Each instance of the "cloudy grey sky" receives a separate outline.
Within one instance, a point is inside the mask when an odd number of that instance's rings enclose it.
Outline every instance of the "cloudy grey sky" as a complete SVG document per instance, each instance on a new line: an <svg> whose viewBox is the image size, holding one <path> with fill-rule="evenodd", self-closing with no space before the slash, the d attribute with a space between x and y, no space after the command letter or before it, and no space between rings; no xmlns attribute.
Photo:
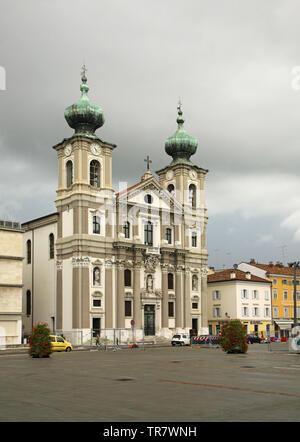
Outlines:
<svg viewBox="0 0 300 442"><path fill-rule="evenodd" d="M179 96L182 100L186 131L198 139L198 150L192 161L210 171L207 177L208 235L209 264L219 267L254 258L262 262L300 258L300 93L297 69L300 63L299 1L265 0L150 0L0 0L0 74L5 72L5 90L0 90L0 218L26 221L55 211L54 201L57 182L57 158L52 146L73 133L64 120L64 109L79 99L80 72L83 62L87 66L90 101L103 107L106 123L96 134L102 139L117 144L113 159L114 181L127 181L129 186L139 180L145 169L144 157L151 155L153 172L171 161L164 151L165 139L176 131L176 108Z"/></svg>

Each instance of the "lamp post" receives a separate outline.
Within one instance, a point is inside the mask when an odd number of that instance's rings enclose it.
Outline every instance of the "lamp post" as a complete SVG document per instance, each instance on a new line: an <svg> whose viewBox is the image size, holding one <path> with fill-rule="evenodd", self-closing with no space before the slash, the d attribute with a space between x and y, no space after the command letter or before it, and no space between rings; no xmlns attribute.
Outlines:
<svg viewBox="0 0 300 442"><path fill-rule="evenodd" d="M296 297L297 285L297 279L296 281L297 273L297 267L298 269L300 265L300 261L296 261L294 262L288 263L289 267L293 267L294 269L294 290L293 294L294 302L294 327L298 326L297 325L297 301Z"/></svg>

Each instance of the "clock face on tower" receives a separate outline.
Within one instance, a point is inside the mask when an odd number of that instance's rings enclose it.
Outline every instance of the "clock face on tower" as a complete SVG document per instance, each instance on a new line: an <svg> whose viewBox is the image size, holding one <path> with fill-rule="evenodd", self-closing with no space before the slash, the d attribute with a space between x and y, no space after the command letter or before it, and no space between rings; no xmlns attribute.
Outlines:
<svg viewBox="0 0 300 442"><path fill-rule="evenodd" d="M69 144L65 147L64 151L66 156L69 156L71 154L72 150L72 146L73 145Z"/></svg>
<svg viewBox="0 0 300 442"><path fill-rule="evenodd" d="M91 152L95 155L99 155L101 151L101 147L98 144L94 143L92 144L91 144L90 148Z"/></svg>
<svg viewBox="0 0 300 442"><path fill-rule="evenodd" d="M197 175L197 173L193 170L191 170L189 174L190 176L190 178L195 179L196 179Z"/></svg>

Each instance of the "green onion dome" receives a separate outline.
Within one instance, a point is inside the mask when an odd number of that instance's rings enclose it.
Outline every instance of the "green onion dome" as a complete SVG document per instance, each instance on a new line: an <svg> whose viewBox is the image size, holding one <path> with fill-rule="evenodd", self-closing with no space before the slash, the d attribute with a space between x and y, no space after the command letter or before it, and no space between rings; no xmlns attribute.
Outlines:
<svg viewBox="0 0 300 442"><path fill-rule="evenodd" d="M92 104L87 94L89 90L89 88L86 83L87 83L87 78L85 75L85 67L81 75L82 83L80 87L81 92L81 96L80 100L76 103L66 108L64 115L66 120L68 124L71 128L75 129L75 134L82 135L94 135L95 130L102 126L104 123L104 118L102 110L99 106Z"/></svg>
<svg viewBox="0 0 300 442"><path fill-rule="evenodd" d="M165 143L165 150L168 155L172 156L173 160L171 165L182 164L193 165L189 158L196 153L198 142L195 138L187 134L183 126L184 120L182 114L181 106L179 103L178 108L178 114L177 118L178 128L176 132L172 136L168 137Z"/></svg>

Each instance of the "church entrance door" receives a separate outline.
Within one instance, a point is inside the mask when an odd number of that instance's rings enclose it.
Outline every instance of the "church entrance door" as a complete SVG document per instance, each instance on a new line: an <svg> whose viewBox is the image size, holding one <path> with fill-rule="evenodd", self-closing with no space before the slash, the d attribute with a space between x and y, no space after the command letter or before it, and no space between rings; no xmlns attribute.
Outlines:
<svg viewBox="0 0 300 442"><path fill-rule="evenodd" d="M151 336L155 335L155 305L147 305L147 303L144 307L144 332L145 336Z"/></svg>

